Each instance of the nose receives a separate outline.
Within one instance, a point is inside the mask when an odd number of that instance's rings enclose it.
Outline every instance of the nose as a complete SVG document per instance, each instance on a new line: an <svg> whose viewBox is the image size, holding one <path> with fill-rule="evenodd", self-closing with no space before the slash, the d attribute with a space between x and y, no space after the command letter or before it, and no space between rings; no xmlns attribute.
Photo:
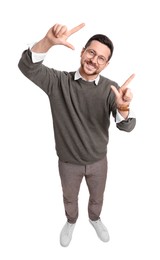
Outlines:
<svg viewBox="0 0 160 260"><path fill-rule="evenodd" d="M97 63L98 59L98 56L96 55L90 59L92 60L92 61L96 63Z"/></svg>

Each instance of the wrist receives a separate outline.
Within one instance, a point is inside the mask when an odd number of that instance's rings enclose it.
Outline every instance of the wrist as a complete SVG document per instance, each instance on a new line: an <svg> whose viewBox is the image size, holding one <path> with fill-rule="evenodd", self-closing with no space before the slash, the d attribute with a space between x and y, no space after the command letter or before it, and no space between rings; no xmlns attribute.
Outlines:
<svg viewBox="0 0 160 260"><path fill-rule="evenodd" d="M129 111L129 105L120 105L118 106L117 107L118 111L122 112L126 112Z"/></svg>
<svg viewBox="0 0 160 260"><path fill-rule="evenodd" d="M46 38L48 37L44 37L44 38L35 44L31 49L32 52L39 53L44 53L48 52L48 50L54 45Z"/></svg>
<svg viewBox="0 0 160 260"><path fill-rule="evenodd" d="M128 106L123 107L125 106L121 107L117 107L117 111L125 120L128 119L129 113L130 110Z"/></svg>

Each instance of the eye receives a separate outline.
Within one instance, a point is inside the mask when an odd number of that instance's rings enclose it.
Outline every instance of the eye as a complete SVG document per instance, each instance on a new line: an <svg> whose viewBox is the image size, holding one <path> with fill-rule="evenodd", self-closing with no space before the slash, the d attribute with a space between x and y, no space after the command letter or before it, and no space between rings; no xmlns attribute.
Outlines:
<svg viewBox="0 0 160 260"><path fill-rule="evenodd" d="M95 54L94 50L90 49L89 52L90 55L92 56L96 55Z"/></svg>
<svg viewBox="0 0 160 260"><path fill-rule="evenodd" d="M98 57L99 61L99 62L103 63L107 62L106 61L105 57L101 56Z"/></svg>

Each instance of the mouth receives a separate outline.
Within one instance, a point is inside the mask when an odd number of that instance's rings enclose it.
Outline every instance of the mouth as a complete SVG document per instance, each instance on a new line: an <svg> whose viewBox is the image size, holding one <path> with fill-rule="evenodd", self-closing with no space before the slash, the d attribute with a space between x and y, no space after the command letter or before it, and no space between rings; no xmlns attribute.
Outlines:
<svg viewBox="0 0 160 260"><path fill-rule="evenodd" d="M97 69L96 65L91 62L87 62L86 60L86 66L89 71L93 71L93 70Z"/></svg>

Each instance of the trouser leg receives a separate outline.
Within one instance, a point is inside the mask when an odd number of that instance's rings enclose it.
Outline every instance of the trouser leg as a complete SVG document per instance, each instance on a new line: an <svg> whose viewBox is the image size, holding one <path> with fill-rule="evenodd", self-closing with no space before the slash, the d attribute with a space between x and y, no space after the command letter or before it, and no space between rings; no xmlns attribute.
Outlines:
<svg viewBox="0 0 160 260"><path fill-rule="evenodd" d="M69 223L75 223L78 217L78 196L81 182L84 175L84 171L85 167L80 165L76 165L59 161L59 172L61 180L62 187L63 193L63 197L65 212L67 218Z"/></svg>
<svg viewBox="0 0 160 260"><path fill-rule="evenodd" d="M107 159L105 158L95 163L86 166L86 172L85 177L86 181L89 191L90 194L88 206L88 210L89 218L94 221L99 219L100 218L100 214L102 209L104 192L106 183L107 173Z"/></svg>

